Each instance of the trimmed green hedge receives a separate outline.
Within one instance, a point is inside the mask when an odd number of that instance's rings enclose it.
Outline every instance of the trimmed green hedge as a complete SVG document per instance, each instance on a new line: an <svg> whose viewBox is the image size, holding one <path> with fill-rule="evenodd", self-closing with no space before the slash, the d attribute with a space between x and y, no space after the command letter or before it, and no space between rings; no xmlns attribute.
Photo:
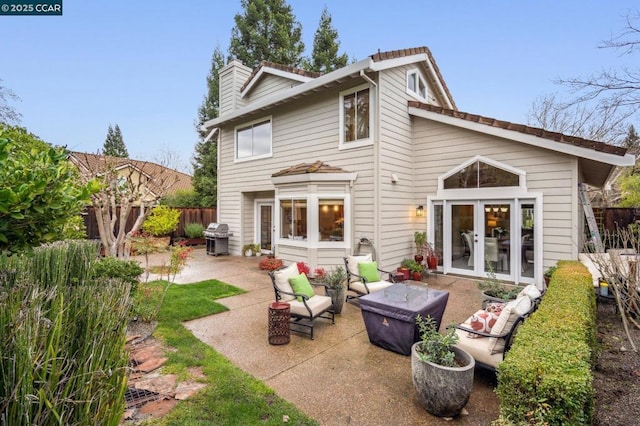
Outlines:
<svg viewBox="0 0 640 426"><path fill-rule="evenodd" d="M583 265L576 261L560 261L538 310L530 316L519 329L513 345L498 368L498 386L496 391L500 401L500 420L515 424L584 425L591 424L593 409L592 364L596 358L596 319L595 296L590 273Z"/></svg>

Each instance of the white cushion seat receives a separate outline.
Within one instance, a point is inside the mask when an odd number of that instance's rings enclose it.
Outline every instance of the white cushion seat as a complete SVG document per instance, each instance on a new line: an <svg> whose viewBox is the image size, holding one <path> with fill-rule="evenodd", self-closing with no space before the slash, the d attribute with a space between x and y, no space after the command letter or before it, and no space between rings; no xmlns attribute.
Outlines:
<svg viewBox="0 0 640 426"><path fill-rule="evenodd" d="M331 297L327 296L319 295L315 295L306 301L307 305L312 311L311 317L314 317L318 315L331 307L332 303ZM307 308L304 303L297 300L291 300L287 302L290 304L290 310L291 314L295 315L304 316L310 316Z"/></svg>
<svg viewBox="0 0 640 426"><path fill-rule="evenodd" d="M384 289L393 285L393 283L387 281L367 282L366 287L361 281L358 281L349 283L349 288L359 293L367 294L367 287L370 294Z"/></svg>
<svg viewBox="0 0 640 426"><path fill-rule="evenodd" d="M504 355L503 353L494 353L493 355L489 349L489 338L484 337L480 338L472 338L467 331L456 329L456 333L459 338L458 342L456 345L469 352L476 361L491 367L495 368L499 363L503 361ZM463 323L461 325L468 328L471 328L470 317Z"/></svg>
<svg viewBox="0 0 640 426"><path fill-rule="evenodd" d="M289 279L299 275L297 264L295 262L284 268L274 271L273 274L275 280L275 284L281 291L289 293L294 293L293 289L289 281ZM289 294L281 293L280 296L282 301L288 302L295 299L296 297Z"/></svg>

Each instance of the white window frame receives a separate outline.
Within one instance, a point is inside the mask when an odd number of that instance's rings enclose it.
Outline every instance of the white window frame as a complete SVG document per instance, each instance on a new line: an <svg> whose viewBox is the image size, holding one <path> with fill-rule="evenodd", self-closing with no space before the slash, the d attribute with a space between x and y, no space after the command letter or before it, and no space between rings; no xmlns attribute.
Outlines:
<svg viewBox="0 0 640 426"><path fill-rule="evenodd" d="M275 233L277 245L298 247L319 248L337 248L341 249L350 247L352 213L350 205L350 194L342 193L321 193L304 193L288 194L276 197L275 201L274 218L276 229ZM281 201L307 199L307 239L303 240L284 238L281 235L281 220L280 216L281 210ZM320 241L319 234L319 200L343 200L344 218L343 241Z"/></svg>
<svg viewBox="0 0 640 426"><path fill-rule="evenodd" d="M407 71L406 84L406 92L411 96L419 100L424 102L428 102L428 95L429 91L428 86L426 81L418 69L412 69ZM409 84L412 77L416 78L415 79L416 86L415 90L411 89ZM420 94L419 88L421 84L424 86L425 90L424 96Z"/></svg>
<svg viewBox="0 0 640 426"><path fill-rule="evenodd" d="M376 92L370 84L366 83L340 92L339 113L339 149L352 149L372 145L374 140L374 124L375 94ZM344 127L345 123L344 110L344 97L365 89L369 89L369 137L365 139L359 139L352 141L344 141Z"/></svg>
<svg viewBox="0 0 640 426"><path fill-rule="evenodd" d="M244 123L235 127L234 130L234 162L238 163L248 161L264 158L268 158L272 157L273 153L273 121L272 116L267 116L248 122ZM238 132L246 129L256 124L262 123L267 121L270 123L269 148L269 152L264 154L248 156L249 157L238 158Z"/></svg>

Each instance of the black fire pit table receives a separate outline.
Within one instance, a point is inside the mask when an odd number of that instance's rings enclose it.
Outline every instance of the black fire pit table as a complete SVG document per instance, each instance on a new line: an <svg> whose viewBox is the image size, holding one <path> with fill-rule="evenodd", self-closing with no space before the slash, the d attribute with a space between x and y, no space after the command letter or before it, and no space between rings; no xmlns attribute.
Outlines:
<svg viewBox="0 0 640 426"><path fill-rule="evenodd" d="M412 345L420 339L420 334L415 319L418 314L423 317L430 316L434 319L439 329L448 300L449 293L445 291L429 289L427 285L407 282L397 283L383 290L363 296L359 298L361 310L370 342L375 345L405 355L410 355Z"/></svg>

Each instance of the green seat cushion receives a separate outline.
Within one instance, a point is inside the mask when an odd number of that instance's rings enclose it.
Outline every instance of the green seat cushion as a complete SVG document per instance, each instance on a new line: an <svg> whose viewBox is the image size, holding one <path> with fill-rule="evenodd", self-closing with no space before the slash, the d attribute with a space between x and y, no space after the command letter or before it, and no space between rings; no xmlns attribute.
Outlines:
<svg viewBox="0 0 640 426"><path fill-rule="evenodd" d="M302 273L289 279L289 283L290 283L294 293L299 294L303 294L309 297L309 298L314 297L315 293L305 273ZM296 298L301 302L303 301L303 297L299 296Z"/></svg>
<svg viewBox="0 0 640 426"><path fill-rule="evenodd" d="M371 262L364 262L358 263L358 267L359 273L362 277L366 278L367 282L376 282L380 281L380 276L378 270L376 260Z"/></svg>

